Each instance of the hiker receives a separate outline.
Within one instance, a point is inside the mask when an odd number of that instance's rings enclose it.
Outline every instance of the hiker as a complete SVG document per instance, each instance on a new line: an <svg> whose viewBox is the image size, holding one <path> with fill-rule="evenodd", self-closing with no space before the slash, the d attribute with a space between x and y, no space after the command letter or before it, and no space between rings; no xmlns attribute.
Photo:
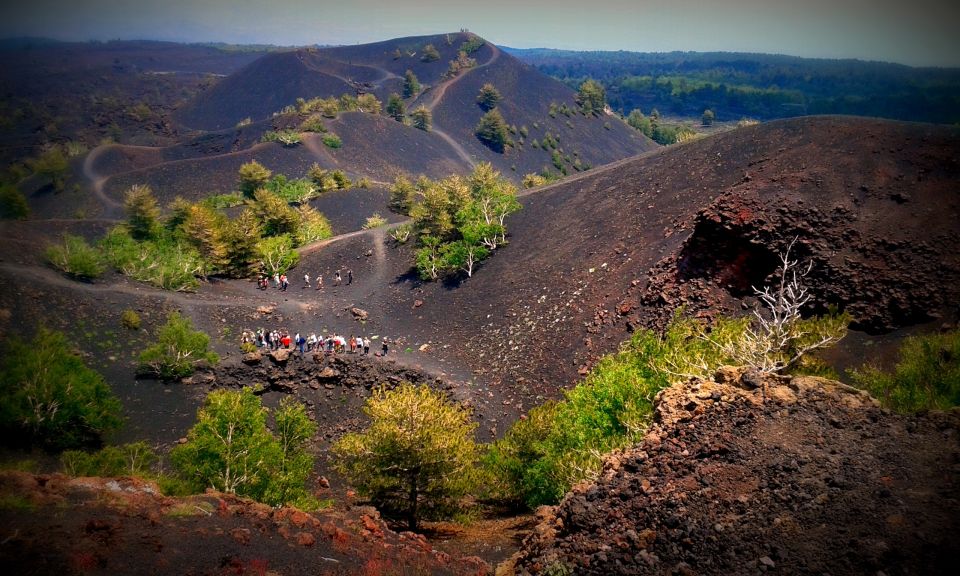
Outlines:
<svg viewBox="0 0 960 576"><path fill-rule="evenodd" d="M274 272L273 278L276 288L278 288L279 289L281 285L280 276L278 272Z"/></svg>
<svg viewBox="0 0 960 576"><path fill-rule="evenodd" d="M286 349L290 349L291 345L291 339L288 333L284 332L284 333L281 339L284 348Z"/></svg>
<svg viewBox="0 0 960 576"><path fill-rule="evenodd" d="M386 357L388 353L388 341L385 337L382 341L381 351L381 355L382 357Z"/></svg>
<svg viewBox="0 0 960 576"><path fill-rule="evenodd" d="M334 284L338 286L340 285L341 281L341 274L339 270L338 269L335 273Z"/></svg>
<svg viewBox="0 0 960 576"><path fill-rule="evenodd" d="M323 277L321 274L317 274L316 279L316 290L321 290L323 286Z"/></svg>
<svg viewBox="0 0 960 576"><path fill-rule="evenodd" d="M311 287L310 280L310 276L307 272L306 274L305 272L304 277L305 288L309 288Z"/></svg>
<svg viewBox="0 0 960 576"><path fill-rule="evenodd" d="M347 282L348 285L352 284L353 278L352 269L348 269L347 274L348 279Z"/></svg>
<svg viewBox="0 0 960 576"><path fill-rule="evenodd" d="M286 275L287 274L282 274L280 278L281 284L281 291L286 291L289 285L288 279Z"/></svg>
<svg viewBox="0 0 960 576"><path fill-rule="evenodd" d="M368 356L370 347L370 342L369 338L364 338L363 341L363 354Z"/></svg>
<svg viewBox="0 0 960 576"><path fill-rule="evenodd" d="M353 354L356 352L356 341L355 336L351 334L349 338L349 341L350 353Z"/></svg>

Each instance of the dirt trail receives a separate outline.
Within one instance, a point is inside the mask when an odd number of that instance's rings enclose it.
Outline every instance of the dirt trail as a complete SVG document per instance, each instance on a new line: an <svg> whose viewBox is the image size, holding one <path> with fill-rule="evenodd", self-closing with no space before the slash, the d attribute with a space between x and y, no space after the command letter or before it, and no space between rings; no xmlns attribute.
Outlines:
<svg viewBox="0 0 960 576"><path fill-rule="evenodd" d="M109 176L99 176L94 170L93 165L99 157L105 150L116 145L113 144L105 144L97 147L90 151L84 160L83 169L84 176L91 182L94 192L104 206L104 214L107 216L112 216L119 212L121 206L119 202L115 201L104 193L104 185Z"/></svg>
<svg viewBox="0 0 960 576"><path fill-rule="evenodd" d="M431 113L442 99L449 88L458 82L464 77L472 72L490 65L497 61L500 55L500 51L493 43L486 43L491 47L492 55L489 60L482 64L470 69L463 73L458 75L452 79L439 85L433 90L422 96L428 96L426 103L421 102ZM477 162L459 143L440 127L434 123L431 131L446 141L457 154L462 159L472 168L475 168ZM419 97L414 103L415 104L420 101Z"/></svg>

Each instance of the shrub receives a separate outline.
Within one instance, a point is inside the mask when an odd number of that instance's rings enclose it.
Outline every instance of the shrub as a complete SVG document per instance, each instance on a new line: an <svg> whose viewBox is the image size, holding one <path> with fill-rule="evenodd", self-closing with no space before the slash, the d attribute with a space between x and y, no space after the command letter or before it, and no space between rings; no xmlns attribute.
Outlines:
<svg viewBox="0 0 960 576"><path fill-rule="evenodd" d="M317 115L312 115L303 121L300 126L300 131L305 132L323 133L328 131L321 116Z"/></svg>
<svg viewBox="0 0 960 576"><path fill-rule="evenodd" d="M271 171L258 162L254 160L242 165L239 170L238 177L238 188L245 197L252 198L255 192L266 184L272 175Z"/></svg>
<svg viewBox="0 0 960 576"><path fill-rule="evenodd" d="M132 330L138 330L141 325L141 319L138 313L131 309L125 309L121 315L121 323L123 327Z"/></svg>
<svg viewBox="0 0 960 576"><path fill-rule="evenodd" d="M482 87L477 97L477 104L485 111L489 111L496 107L502 98L498 90L491 83L485 83Z"/></svg>
<svg viewBox="0 0 960 576"><path fill-rule="evenodd" d="M486 113L481 119L475 129L475 133L478 139L487 146L496 152L503 153L506 147L510 142L507 125L504 119L498 110L494 109Z"/></svg>
<svg viewBox="0 0 960 576"><path fill-rule="evenodd" d="M117 446L107 446L96 452L88 452L72 450L63 452L60 458L61 468L64 474L77 477L86 476L114 477L119 476L136 476L141 477L149 475L152 467L158 460L158 456L150 446L143 441Z"/></svg>
<svg viewBox="0 0 960 576"><path fill-rule="evenodd" d="M403 88L403 98L410 98L417 95L420 91L421 86L417 77L409 68L405 73Z"/></svg>
<svg viewBox="0 0 960 576"><path fill-rule="evenodd" d="M440 59L440 55L436 48L432 44L428 44L423 48L423 53L420 60L425 63L434 62Z"/></svg>
<svg viewBox="0 0 960 576"><path fill-rule="evenodd" d="M150 187L146 185L133 185L125 193L124 209L127 217L127 227L131 236L136 240L143 240L152 238L159 232L159 226L160 210L156 199Z"/></svg>
<svg viewBox="0 0 960 576"><path fill-rule="evenodd" d="M443 395L426 387L402 383L395 390L376 389L363 410L372 422L363 432L346 434L334 447L336 467L355 486L386 514L404 517L410 530L416 530L420 517L437 517L447 514L458 506L459 500L473 487L470 472L479 454L473 436L476 424L471 422L469 413Z"/></svg>
<svg viewBox="0 0 960 576"><path fill-rule="evenodd" d="M333 133L326 133L322 138L323 143L328 147L334 149L338 149L342 147L342 142L341 138L337 135Z"/></svg>
<svg viewBox="0 0 960 576"><path fill-rule="evenodd" d="M274 412L277 432L271 432L266 425L267 410L250 387L241 391L219 390L210 393L198 413L197 422L187 434L188 441L171 450L171 458L176 468L183 474L191 489L198 492L208 488L249 497L273 505L291 504L309 508L316 503L306 491L304 484L313 466L313 459L305 448L316 431L316 425L308 419L304 406L286 397Z"/></svg>
<svg viewBox="0 0 960 576"><path fill-rule="evenodd" d="M300 219L300 224L297 231L296 238L298 245L302 245L332 237L332 228L328 219L321 213L308 205L299 206L298 212ZM291 261L288 265L289 268L296 264L296 261Z"/></svg>
<svg viewBox="0 0 960 576"><path fill-rule="evenodd" d="M25 219L29 216L30 210L25 196L14 186L10 184L0 185L0 219L15 219L13 220Z"/></svg>
<svg viewBox="0 0 960 576"><path fill-rule="evenodd" d="M199 331L194 331L191 320L177 312L171 312L165 325L160 328L157 334L156 343L143 351L139 357L138 372L167 380L183 378L193 373L197 363L204 362L215 364L219 361L218 354L209 350L209 336Z"/></svg>
<svg viewBox="0 0 960 576"><path fill-rule="evenodd" d="M69 448L99 443L105 434L120 427L121 404L99 374L85 365L78 355L73 354L65 334L42 329L31 342L25 342L14 336L7 341L0 369L0 396L4 399L0 406L0 426L8 439L17 438L55 448Z"/></svg>
<svg viewBox="0 0 960 576"><path fill-rule="evenodd" d="M398 243L402 244L406 243L409 239L413 230L413 227L411 223L405 223L394 228L390 233L390 237Z"/></svg>
<svg viewBox="0 0 960 576"><path fill-rule="evenodd" d="M413 127L425 131L430 131L432 124L432 113L425 106L421 105L415 109L410 114L410 116Z"/></svg>
<svg viewBox="0 0 960 576"><path fill-rule="evenodd" d="M277 175L263 187L277 196L287 203L301 204L316 196L318 191L316 185L312 180L304 178L298 179L288 179L282 175Z"/></svg>
<svg viewBox="0 0 960 576"><path fill-rule="evenodd" d="M867 365L849 372L856 386L866 389L887 407L901 412L911 412L928 409L947 410L960 404L960 331L955 330L950 332L909 337L905 339L898 352L898 360L892 372L884 372L875 366Z"/></svg>
<svg viewBox="0 0 960 576"><path fill-rule="evenodd" d="M30 162L30 165L35 174L49 178L56 192L64 191L65 179L69 166L67 157L59 146L54 146L44 152L37 158Z"/></svg>
<svg viewBox="0 0 960 576"><path fill-rule="evenodd" d="M49 262L68 276L82 280L89 280L99 277L104 271L105 267L102 256L96 248L89 245L83 237L65 234L61 243L52 245L47 248L45 255Z"/></svg>
<svg viewBox="0 0 960 576"><path fill-rule="evenodd" d="M378 213L374 213L373 215L367 218L362 228L365 229L370 229L379 227L387 224L387 220Z"/></svg>
<svg viewBox="0 0 960 576"><path fill-rule="evenodd" d="M524 176L522 183L523 187L527 189L537 187L543 185L547 183L547 179L539 174L529 173Z"/></svg>
<svg viewBox="0 0 960 576"><path fill-rule="evenodd" d="M279 131L268 131L263 134L261 138L261 142L277 142L286 147L292 147L301 144L301 137L296 131L290 130L281 130Z"/></svg>
<svg viewBox="0 0 960 576"><path fill-rule="evenodd" d="M178 291L193 291L200 285L196 277L205 275L209 265L196 249L168 234L163 235L156 239L138 242L132 238L124 227L118 226L111 230L100 242L100 247L107 261L120 272L136 280L149 283L164 289Z"/></svg>
<svg viewBox="0 0 960 576"><path fill-rule="evenodd" d="M387 114L397 121L402 121L405 115L405 104L399 94L391 93L388 98L386 109Z"/></svg>

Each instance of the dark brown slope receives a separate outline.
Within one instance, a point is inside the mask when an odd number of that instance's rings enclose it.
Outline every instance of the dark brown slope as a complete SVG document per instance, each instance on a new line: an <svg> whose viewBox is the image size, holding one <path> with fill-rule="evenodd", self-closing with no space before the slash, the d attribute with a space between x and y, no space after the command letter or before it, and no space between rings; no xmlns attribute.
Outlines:
<svg viewBox="0 0 960 576"><path fill-rule="evenodd" d="M658 326L677 307L688 303L696 313L708 302L722 306L709 312L741 310L737 299L751 283L759 284L771 270L771 256L799 236L798 255L815 263L811 279L817 303L836 303L851 311L861 326L893 326L956 314L960 275L958 263L960 206L959 136L954 128L837 117L818 117L776 122L736 131L620 163L527 196L522 211L510 219L511 242L481 267L474 277L459 284L422 284L408 274L410 250L394 251L367 237L350 238L304 257L304 267L329 270L351 263L355 255L385 251L382 257L362 260L362 277L376 276L358 299L387 334L405 334L412 343L433 342L431 355L473 371L476 379L492 384L512 406L526 405L572 382L599 356L616 348L636 325ZM744 204L751 211L731 212L724 207ZM332 310L347 303L332 301Z"/></svg>
<svg viewBox="0 0 960 576"><path fill-rule="evenodd" d="M564 159L564 167L571 174L577 172L574 161L583 167L597 166L657 148L655 143L613 115L587 116L581 115L574 99L576 93L565 85L544 75L510 55L492 46L490 55L480 51L476 57L480 66L443 88L443 96L432 111L435 124L464 146L469 154L480 160L491 162L508 176L521 175L546 169L558 175L560 170L552 164L551 150L543 146L533 147L533 140L542 141L548 132L559 141L558 150ZM480 90L487 82L497 88L503 99L496 107L508 124L518 130L510 136L515 145L502 154L492 151L475 136L476 126L485 112L476 102ZM577 112L567 115L559 112L550 117L551 104L557 107L564 106ZM417 101L432 105L435 96L429 90ZM525 128L528 135L524 137L520 128Z"/></svg>
<svg viewBox="0 0 960 576"><path fill-rule="evenodd" d="M540 525L524 543L516 573L604 575L679 574L730 575L769 573L791 575L807 574L860 575L954 574L960 546L960 476L956 465L960 458L960 412L903 416L880 409L870 397L832 381L805 377L787 378L767 383L767 398L730 370L723 372L725 383L698 381L669 388L659 396L655 422L639 446L609 458L599 481L576 486L555 511L545 512Z"/></svg>
<svg viewBox="0 0 960 576"><path fill-rule="evenodd" d="M343 69L337 62L322 68L322 60L314 50L303 49L294 51L266 55L226 78L178 110L177 119L190 128L206 130L219 130L232 127L246 118L261 120L295 102L298 97L309 98L316 96L338 95L355 92L353 88L340 73ZM358 74L360 70L353 70L352 74Z"/></svg>

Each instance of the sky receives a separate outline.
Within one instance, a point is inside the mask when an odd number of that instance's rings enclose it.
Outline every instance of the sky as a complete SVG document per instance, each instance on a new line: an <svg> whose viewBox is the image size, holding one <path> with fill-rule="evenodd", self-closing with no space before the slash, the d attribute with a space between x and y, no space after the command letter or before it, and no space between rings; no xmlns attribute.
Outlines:
<svg viewBox="0 0 960 576"><path fill-rule="evenodd" d="M681 51L734 51L776 53L810 57L855 58L927 66L960 66L960 0L386 0L12 0L0 5L0 37L40 36L63 40L153 39L186 42L258 43L282 45L357 44L400 37L452 32L465 28L498 45L521 48L540 47L580 50Z"/></svg>

